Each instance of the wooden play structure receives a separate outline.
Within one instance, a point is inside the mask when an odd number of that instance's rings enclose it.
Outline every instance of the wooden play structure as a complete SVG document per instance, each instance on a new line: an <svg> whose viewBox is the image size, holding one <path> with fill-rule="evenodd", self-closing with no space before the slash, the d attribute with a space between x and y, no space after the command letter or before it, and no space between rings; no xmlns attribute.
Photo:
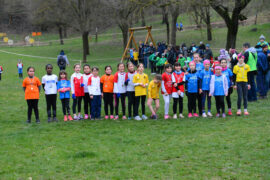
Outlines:
<svg viewBox="0 0 270 180"><path fill-rule="evenodd" d="M121 59L121 62L123 62L125 58L129 57L127 55L127 53L131 42L133 41L134 44L137 51L139 51L139 50L138 46L134 37L134 32L136 31L143 30L147 30L148 32L144 43L146 44L148 42L149 38L150 38L152 42L154 47L156 47L156 45L151 33L152 26L145 26L145 27L129 28L129 32L130 34L128 42Z"/></svg>

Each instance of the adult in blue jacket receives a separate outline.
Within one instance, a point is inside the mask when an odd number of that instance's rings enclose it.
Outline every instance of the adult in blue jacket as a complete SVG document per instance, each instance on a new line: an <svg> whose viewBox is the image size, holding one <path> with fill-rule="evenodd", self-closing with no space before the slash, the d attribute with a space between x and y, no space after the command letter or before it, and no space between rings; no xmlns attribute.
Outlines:
<svg viewBox="0 0 270 180"><path fill-rule="evenodd" d="M266 78L269 73L268 74L269 69L268 66L268 62L267 58L268 54L270 54L269 50L267 45L263 45L262 47L262 51L260 52L258 52L257 71L257 88L260 95L259 98L262 99L266 98L269 85L269 79L267 83L267 78Z"/></svg>

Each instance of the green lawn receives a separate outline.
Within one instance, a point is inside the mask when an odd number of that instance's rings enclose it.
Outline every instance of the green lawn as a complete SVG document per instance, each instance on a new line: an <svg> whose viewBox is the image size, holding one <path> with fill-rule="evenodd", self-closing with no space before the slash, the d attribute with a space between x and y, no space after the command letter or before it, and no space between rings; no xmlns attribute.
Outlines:
<svg viewBox="0 0 270 180"><path fill-rule="evenodd" d="M46 106L44 92L41 92L39 105L41 124L37 125L33 123L29 125L25 123L27 107L21 86L22 80L18 79L16 66L18 58L22 58L24 65L24 76L26 76L26 67L31 65L36 67L36 76L40 78L45 74L45 65L50 62L55 66L54 73L58 73L55 60L24 57L0 52L0 64L4 69L0 83L0 179L43 179L189 179L270 179L270 161L269 157L270 147L270 126L269 109L270 103L268 99L249 104L250 117L211 118L204 119L197 118L178 120L149 120L138 122L133 120L115 121L111 120L68 122L64 123L60 100L57 104L57 116L60 122L48 124L46 120ZM114 73L122 51L121 40L105 39L97 44L91 43L91 55L88 59L91 66L95 65L100 67L102 75L104 66L109 64L113 66ZM81 39L67 41L64 46L53 44L53 46L4 48L0 49L11 52L38 56L55 57L61 49L65 50L72 63L81 58ZM241 27L238 39L238 48L245 40L255 44L260 34L269 34L270 24L258 25L258 32L250 32L251 27ZM196 31L178 33L178 42L200 41L200 33ZM225 29L215 29L213 46L220 47L225 46ZM234 115L236 108L236 96L234 91L233 100L233 109ZM163 100L161 96L161 106L159 117L163 117ZM187 116L186 98L185 97L184 115ZM154 37L161 37L165 34L154 34ZM73 68L69 67L68 72L70 76ZM212 109L215 114L214 99ZM148 108L147 115L151 115ZM169 113L172 114L172 106Z"/></svg>

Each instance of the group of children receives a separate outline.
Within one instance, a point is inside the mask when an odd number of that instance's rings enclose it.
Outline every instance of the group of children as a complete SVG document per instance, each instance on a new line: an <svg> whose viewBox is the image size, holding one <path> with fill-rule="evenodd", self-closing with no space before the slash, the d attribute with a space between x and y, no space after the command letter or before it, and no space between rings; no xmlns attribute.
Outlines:
<svg viewBox="0 0 270 180"><path fill-rule="evenodd" d="M81 74L81 68L80 64L74 64L74 72L69 80L66 72L61 70L58 77L52 73L54 67L50 64L46 65L46 75L42 77L42 83L34 74L35 70L33 66L27 69L28 77L23 80L23 85L28 106L28 118L27 123L31 122L32 108L36 116L36 122L39 123L38 106L39 92L42 86L45 91L47 106L48 122L57 121L56 114L56 110L57 92L62 103L62 107L64 116L64 121L86 119L101 119L101 102L103 98L104 103L105 119L119 119L119 105L121 101L122 115L122 119L127 119L144 120L148 119L145 112L146 97L148 94L147 105L151 112L151 119L157 119L157 112L160 106L159 98L160 88L164 101L164 119L170 119L169 112L171 98L173 98L173 118L178 119L177 110L179 114L179 118L184 118L183 111L183 100L186 94L188 102L188 117L212 117L211 110L211 96L215 97L217 113L215 117L226 117L225 110L225 96L228 107L228 115L232 115L230 96L234 88L237 89L238 97L238 105L237 115L241 115L241 103L244 98L244 114L248 116L247 105L247 91L249 87L247 75L249 71L249 66L244 63L244 55L238 54L238 64L234 66L233 72L227 68L227 62L224 58L212 68L209 60L200 61L199 54L194 54L194 60L189 63L189 68L186 72L178 61L172 66L170 63L165 65L163 75L155 74L154 79L149 83L148 75L144 73L144 64L138 63L136 71L134 64L130 62L126 65L122 63L117 64L117 72L113 75L111 66L106 66L104 75L100 77L99 67L91 67L87 64L83 66L83 70L84 74ZM72 108L73 112L72 118L69 105L71 96L73 100ZM128 99L128 116L126 116L126 95ZM82 100L84 103L84 117L82 116L81 109ZM198 103L199 115L196 109L196 100ZM141 116L138 110L141 105ZM205 104L207 100L207 111L206 112ZM155 107L152 106L154 101Z"/></svg>

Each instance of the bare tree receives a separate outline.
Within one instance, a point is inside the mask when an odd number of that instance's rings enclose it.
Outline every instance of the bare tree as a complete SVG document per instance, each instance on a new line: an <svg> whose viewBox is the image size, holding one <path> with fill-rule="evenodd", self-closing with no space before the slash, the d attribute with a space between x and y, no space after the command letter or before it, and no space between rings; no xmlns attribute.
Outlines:
<svg viewBox="0 0 270 180"><path fill-rule="evenodd" d="M125 49L128 39L128 30L130 26L129 26L132 19L132 15L135 11L137 7L137 6L134 2L127 0L107 0L108 7L112 12L113 17L115 17L115 20L117 24L121 30L123 38L123 48Z"/></svg>
<svg viewBox="0 0 270 180"><path fill-rule="evenodd" d="M60 0L56 1L52 0L44 0L40 2L38 2L39 6L37 10L35 11L36 21L35 19L35 24L40 25L45 24L48 26L56 26L58 30L60 42L60 44L64 45L63 36L63 31L68 25L70 21L69 20L70 15L72 15L68 12L70 12L65 0Z"/></svg>
<svg viewBox="0 0 270 180"><path fill-rule="evenodd" d="M228 3L226 7L222 0L209 0L209 2L211 6L224 20L228 29L227 34L227 40L226 47L227 51L229 48L235 48L236 44L236 39L238 31L239 21L240 20L244 20L247 18L241 14L241 12L248 4L251 0L233 0L234 3L232 4ZM230 7L233 7L231 10Z"/></svg>
<svg viewBox="0 0 270 180"><path fill-rule="evenodd" d="M70 2L70 8L72 12L74 19L72 23L74 28L80 32L82 36L83 46L83 62L87 62L87 57L90 53L89 46L89 39L88 41L89 32L91 29L96 17L98 17L98 14L102 13L99 8L102 4L97 0L69 0Z"/></svg>
<svg viewBox="0 0 270 180"><path fill-rule="evenodd" d="M212 33L211 18L210 5L207 0L196 1L196 0L195 1L191 1L189 2L193 11L194 16L198 17L195 19L199 19L204 21L203 22L206 24L207 32L207 37L208 41L211 41L212 39ZM201 23L200 21L200 27L198 28L201 28Z"/></svg>

